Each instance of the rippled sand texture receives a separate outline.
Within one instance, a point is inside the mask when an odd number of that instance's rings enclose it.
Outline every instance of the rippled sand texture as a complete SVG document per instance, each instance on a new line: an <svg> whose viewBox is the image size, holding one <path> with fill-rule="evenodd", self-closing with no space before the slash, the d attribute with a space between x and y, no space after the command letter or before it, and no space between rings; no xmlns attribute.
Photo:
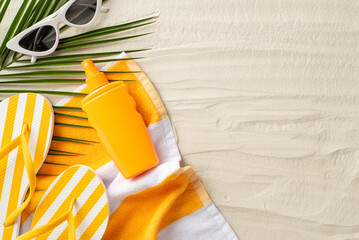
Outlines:
<svg viewBox="0 0 359 240"><path fill-rule="evenodd" d="M150 46L154 48L140 64L155 84L161 95L172 119L185 165L192 165L200 176L213 200L242 240L296 240L359 239L359 57L359 2L352 0L261 0L204 0L138 0L124 1L107 0L111 11L98 22L95 27L116 23L157 11L161 14L159 24L149 29L157 33L144 39L106 47L102 50L117 48L127 49Z"/></svg>

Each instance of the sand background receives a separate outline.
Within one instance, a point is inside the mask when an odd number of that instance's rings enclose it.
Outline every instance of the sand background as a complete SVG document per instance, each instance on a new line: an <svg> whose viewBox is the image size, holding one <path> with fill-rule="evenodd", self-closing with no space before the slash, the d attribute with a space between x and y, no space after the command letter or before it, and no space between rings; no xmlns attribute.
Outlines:
<svg viewBox="0 0 359 240"><path fill-rule="evenodd" d="M359 80L359 2L352 0L226 0L178 0L108 0L109 13L103 14L93 28L114 24L156 12L160 14L159 23L147 29L156 33L144 38L107 46L93 51L129 49L152 47L152 51L130 56L148 56L138 62L156 86L167 108L177 135L184 165L192 165L199 175L211 197L241 239L252 240L296 240L359 239ZM78 85L47 85L42 88L70 90ZM16 0L11 3L8 17L15 14L20 0ZM84 31L80 29L71 29L69 33ZM59 98L49 97L53 103ZM2 37L5 29L0 29Z"/></svg>

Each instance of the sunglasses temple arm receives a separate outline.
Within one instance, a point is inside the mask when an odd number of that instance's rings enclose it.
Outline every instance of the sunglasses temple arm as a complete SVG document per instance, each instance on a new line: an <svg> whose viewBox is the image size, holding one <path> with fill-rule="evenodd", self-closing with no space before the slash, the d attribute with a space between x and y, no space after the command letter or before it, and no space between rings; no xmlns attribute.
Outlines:
<svg viewBox="0 0 359 240"><path fill-rule="evenodd" d="M37 61L37 57L35 56L31 56L31 63L35 63Z"/></svg>
<svg viewBox="0 0 359 240"><path fill-rule="evenodd" d="M89 4L74 4L71 6L84 6L92 9L96 9L96 6ZM102 12L106 12L109 11L109 8L105 7L101 7L100 11Z"/></svg>
<svg viewBox="0 0 359 240"><path fill-rule="evenodd" d="M96 9L96 6L95 6L88 4L75 4L72 6L85 6L89 8ZM105 13L109 11L109 8L105 7L101 7L100 9L100 13L101 12Z"/></svg>
<svg viewBox="0 0 359 240"><path fill-rule="evenodd" d="M101 7L100 10L100 12L105 13L109 11L109 8L105 7Z"/></svg>

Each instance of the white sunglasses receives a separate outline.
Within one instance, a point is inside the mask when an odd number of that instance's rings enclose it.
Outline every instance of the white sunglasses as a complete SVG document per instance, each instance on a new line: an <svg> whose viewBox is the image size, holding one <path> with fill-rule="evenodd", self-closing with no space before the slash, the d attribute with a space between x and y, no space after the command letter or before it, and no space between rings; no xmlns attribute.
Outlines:
<svg viewBox="0 0 359 240"><path fill-rule="evenodd" d="M70 26L79 27L87 27L93 24L100 12L107 12L109 8L101 7L103 0L71 0L57 11L17 35L8 42L6 46L10 49L17 52L31 56L31 61L32 63L36 62L36 57L49 55L56 50L59 42L59 26L61 22Z"/></svg>

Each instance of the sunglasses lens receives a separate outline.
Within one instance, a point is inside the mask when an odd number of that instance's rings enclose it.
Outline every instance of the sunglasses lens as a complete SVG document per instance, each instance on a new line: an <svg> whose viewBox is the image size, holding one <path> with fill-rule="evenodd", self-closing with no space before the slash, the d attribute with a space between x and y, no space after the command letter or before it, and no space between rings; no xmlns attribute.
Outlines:
<svg viewBox="0 0 359 240"><path fill-rule="evenodd" d="M37 52L41 52L46 51L52 48L54 45L56 41L56 32L54 28L54 27L47 25L46 26L40 27L36 29L35 29L27 34L19 41L19 45L23 48L32 51Z"/></svg>
<svg viewBox="0 0 359 240"><path fill-rule="evenodd" d="M94 18L97 7L97 0L76 0L69 8L66 13L65 16L68 21L74 24L79 25L83 25L88 23Z"/></svg>

